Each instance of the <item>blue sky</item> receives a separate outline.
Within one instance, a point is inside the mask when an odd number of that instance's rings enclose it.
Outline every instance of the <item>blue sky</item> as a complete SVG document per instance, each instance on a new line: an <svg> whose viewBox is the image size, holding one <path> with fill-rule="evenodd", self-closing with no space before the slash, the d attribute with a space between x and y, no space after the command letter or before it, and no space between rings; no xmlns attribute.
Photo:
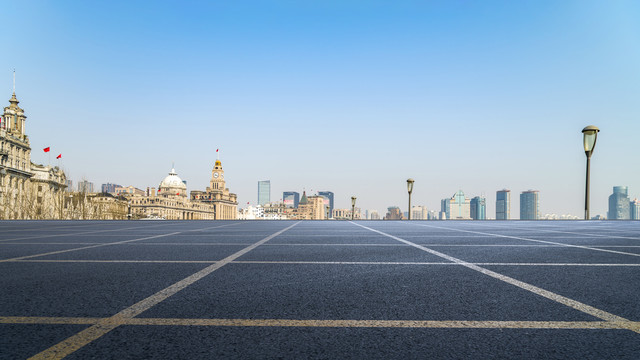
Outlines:
<svg viewBox="0 0 640 360"><path fill-rule="evenodd" d="M4 29L5 54L0 59L0 88L10 98L13 68L17 74L16 93L28 117L27 127L35 162L47 163L48 159L39 149L49 146L64 157L61 164L74 181L85 178L97 184L109 182L140 187L157 186L173 164L191 191L206 188L218 147L230 190L238 194L240 205L257 202L257 180L271 179L273 199L280 200L282 191L329 190L336 194L337 207L348 207L353 194L362 208L382 211L394 204L406 209L406 178L416 179L413 202L439 211L440 201L461 189L469 196L486 194L490 217L495 215L495 191L506 187L513 191L512 217L518 218L518 193L530 189L540 190L541 213L583 215L585 159L580 130L591 123L602 129L592 161L592 214L604 214L613 185L628 185L632 197L640 196L640 170L637 166L640 100L640 3L632 1L346 1L142 2L23 1L3 4L3 14L12 20Z"/></svg>

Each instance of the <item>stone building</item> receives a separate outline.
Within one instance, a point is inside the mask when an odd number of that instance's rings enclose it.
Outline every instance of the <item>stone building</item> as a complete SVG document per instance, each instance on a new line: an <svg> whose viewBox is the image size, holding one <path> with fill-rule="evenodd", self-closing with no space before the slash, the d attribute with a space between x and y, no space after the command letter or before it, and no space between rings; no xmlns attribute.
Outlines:
<svg viewBox="0 0 640 360"><path fill-rule="evenodd" d="M126 195L130 201L132 218L162 218L172 220L228 220L237 218L237 195L230 192L225 186L224 173L220 160L217 160L212 171L212 176L209 187L204 191L191 191L188 197L186 185L173 169L161 182L156 192L153 188L148 192L136 193Z"/></svg>
<svg viewBox="0 0 640 360"><path fill-rule="evenodd" d="M212 173L210 182L210 186L206 188L206 191L191 191L190 196L192 201L208 204L213 206L214 218L217 220L228 220L237 218L237 195L230 192L226 185L224 177L224 172L220 160L216 160Z"/></svg>
<svg viewBox="0 0 640 360"><path fill-rule="evenodd" d="M64 199L63 193L66 186L66 177L63 171L57 167L47 166L31 163L30 141L25 131L26 123L26 117L23 109L18 106L19 102L14 92L9 101L10 105L5 107L0 122L0 219L54 219L63 217Z"/></svg>

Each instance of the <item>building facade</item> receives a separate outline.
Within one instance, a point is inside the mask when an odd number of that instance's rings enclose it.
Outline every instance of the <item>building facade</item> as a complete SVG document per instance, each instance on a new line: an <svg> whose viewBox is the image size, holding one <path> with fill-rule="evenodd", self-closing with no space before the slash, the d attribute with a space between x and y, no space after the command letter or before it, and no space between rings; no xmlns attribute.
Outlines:
<svg viewBox="0 0 640 360"><path fill-rule="evenodd" d="M630 219L633 220L640 220L640 202L638 199L634 199L634 200L630 202Z"/></svg>
<svg viewBox="0 0 640 360"><path fill-rule="evenodd" d="M613 186L613 194L609 196L609 208L607 216L609 220L626 220L630 219L630 200L628 196L628 186Z"/></svg>
<svg viewBox="0 0 640 360"><path fill-rule="evenodd" d="M116 188L120 188L121 186L121 185L109 183L107 183L101 185L101 192L104 193L116 194Z"/></svg>
<svg viewBox="0 0 640 360"><path fill-rule="evenodd" d="M271 186L270 185L270 180L265 180L263 181L259 181L258 184L258 205L263 205L267 204L271 202L270 195Z"/></svg>
<svg viewBox="0 0 640 360"><path fill-rule="evenodd" d="M446 207L445 207L444 211L447 215L447 219L454 220L471 220L470 205L470 201L464 194L462 190L458 190L450 199L445 199L444 203Z"/></svg>
<svg viewBox="0 0 640 360"><path fill-rule="evenodd" d="M401 211L399 207L396 206L392 206L387 209L388 210L386 216L385 214L384 220L403 220L404 218Z"/></svg>
<svg viewBox="0 0 640 360"><path fill-rule="evenodd" d="M535 190L530 190L520 193L520 220L536 220L540 219L539 200L539 191Z"/></svg>
<svg viewBox="0 0 640 360"><path fill-rule="evenodd" d="M300 195L298 192L294 192L290 191L291 192L283 192L283 201L285 205L286 206L290 208L297 208L300 200Z"/></svg>
<svg viewBox="0 0 640 360"><path fill-rule="evenodd" d="M220 160L216 160L211 176L210 185L205 192L199 191L191 191L191 201L197 201L213 205L214 217L217 220L227 220L236 219L237 215L237 195L230 192L228 188L226 188L226 182L224 176L224 172Z"/></svg>
<svg viewBox="0 0 640 360"><path fill-rule="evenodd" d="M507 189L503 189L496 192L496 220L510 220L510 203L511 201L510 196L511 192Z"/></svg>
<svg viewBox="0 0 640 360"><path fill-rule="evenodd" d="M486 199L483 197L477 196L472 198L470 202L470 212L472 220L486 220Z"/></svg>
<svg viewBox="0 0 640 360"><path fill-rule="evenodd" d="M64 194L67 179L63 171L57 167L35 164L31 162L31 151L29 138L26 134L26 116L23 109L18 106L19 102L14 92L9 101L10 105L4 108L4 112L0 118L0 219L60 219L64 217Z"/></svg>
<svg viewBox="0 0 640 360"><path fill-rule="evenodd" d="M324 205L329 208L330 214L334 213L333 212L334 206L334 193L329 191L322 191L318 192L318 195L324 198Z"/></svg>

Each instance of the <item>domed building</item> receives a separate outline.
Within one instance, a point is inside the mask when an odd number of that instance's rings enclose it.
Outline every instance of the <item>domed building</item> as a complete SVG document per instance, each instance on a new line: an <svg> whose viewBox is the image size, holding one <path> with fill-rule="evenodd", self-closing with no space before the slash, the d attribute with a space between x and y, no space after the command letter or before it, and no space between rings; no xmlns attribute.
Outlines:
<svg viewBox="0 0 640 360"><path fill-rule="evenodd" d="M173 167L168 176L163 179L158 188L158 195L173 195L187 197L187 189L185 184L180 177L178 177L176 172Z"/></svg>
<svg viewBox="0 0 640 360"><path fill-rule="evenodd" d="M172 220L225 220L237 218L237 195L230 192L225 186L224 173L220 160L217 160L212 171L210 186L204 191L191 191L190 196L187 195L187 186L172 167L169 173L160 183L156 192L155 188L148 189L144 196L131 196L131 214L133 218L162 218Z"/></svg>
<svg viewBox="0 0 640 360"><path fill-rule="evenodd" d="M187 195L187 188L185 184L175 171L173 167L168 175L161 181L157 191L153 188L143 196L135 195L130 198L131 210L131 214L134 219L155 218L161 218L171 220L215 220L215 214L213 206L205 203L190 201Z"/></svg>

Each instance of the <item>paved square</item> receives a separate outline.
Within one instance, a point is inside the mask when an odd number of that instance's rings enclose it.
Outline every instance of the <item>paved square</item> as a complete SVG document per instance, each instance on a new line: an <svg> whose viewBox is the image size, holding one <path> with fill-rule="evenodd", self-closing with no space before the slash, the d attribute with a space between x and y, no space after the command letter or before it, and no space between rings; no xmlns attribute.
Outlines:
<svg viewBox="0 0 640 360"><path fill-rule="evenodd" d="M525 358L636 359L640 349L640 222L528 221L411 222L365 221L350 222L320 221L297 222L289 221L104 221L78 222L51 221L0 222L0 358L320 358Z"/></svg>

